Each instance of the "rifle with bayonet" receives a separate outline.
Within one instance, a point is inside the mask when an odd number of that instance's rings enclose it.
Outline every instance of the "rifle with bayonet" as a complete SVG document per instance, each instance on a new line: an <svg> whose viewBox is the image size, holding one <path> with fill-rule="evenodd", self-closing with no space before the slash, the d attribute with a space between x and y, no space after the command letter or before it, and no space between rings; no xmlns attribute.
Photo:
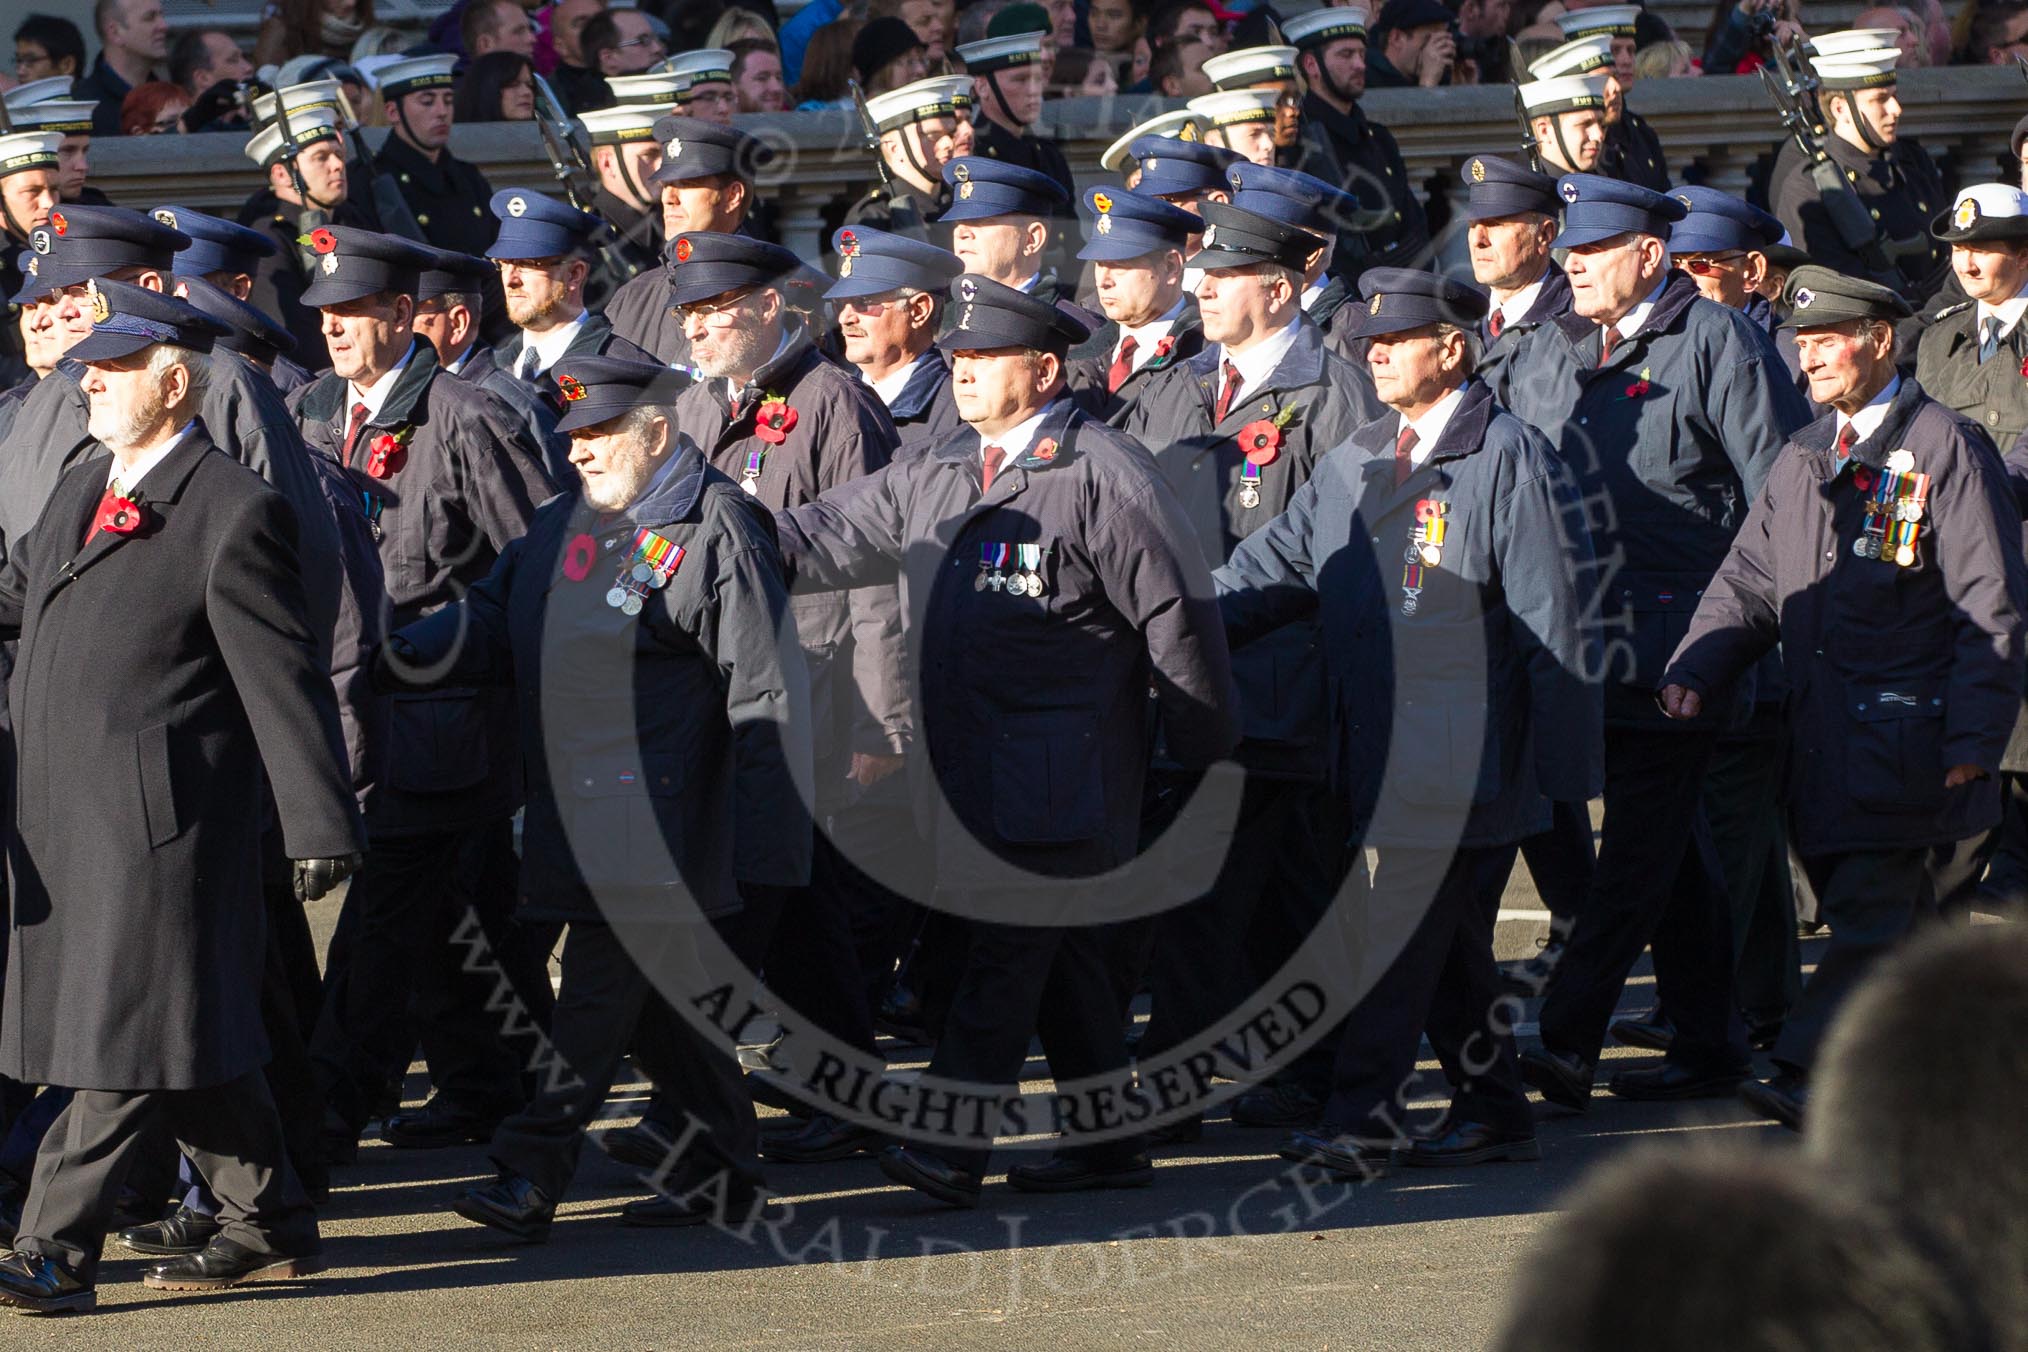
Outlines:
<svg viewBox="0 0 2028 1352"><path fill-rule="evenodd" d="M1817 120L1816 94L1819 85L1803 52L1803 39L1796 38L1786 45L1770 42L1769 59L1759 71L1784 127L1800 151L1827 218L1842 245L1857 256L1879 282L1900 289L1900 273L1888 257L1874 219L1853 188L1844 171L1822 146L1825 129Z"/></svg>
<svg viewBox="0 0 2028 1352"><path fill-rule="evenodd" d="M283 163L299 203L297 246L299 266L307 272L316 266L316 254L307 242L314 231L328 224L330 220L329 212L315 206L299 165L284 92L279 88L274 91L276 122L281 134L283 149ZM253 121L251 86L244 92L249 120Z"/></svg>
<svg viewBox="0 0 2028 1352"><path fill-rule="evenodd" d="M338 106L353 161L364 175L371 188L371 196L381 230L428 246L429 241L391 174L381 170L363 132L361 124L341 86L337 93ZM281 96L278 90L277 101L279 107Z"/></svg>
<svg viewBox="0 0 2028 1352"><path fill-rule="evenodd" d="M1543 172L1540 147L1533 128L1533 122L1518 86L1514 94L1514 110L1522 134L1521 151L1529 167L1537 173Z"/></svg>
<svg viewBox="0 0 2028 1352"><path fill-rule="evenodd" d="M619 234L596 206L599 180L585 144L580 140L577 128L544 76L531 74L535 89L534 118L554 177L571 206L601 220L594 247L601 275L608 285L596 289L588 281L586 303L594 308L611 292L646 269L622 248ZM657 210L656 204L650 202L649 210Z"/></svg>
<svg viewBox="0 0 2028 1352"><path fill-rule="evenodd" d="M881 148L879 129L871 114L860 83L855 79L847 81L861 128L863 144L873 155L881 183L889 204L889 231L928 242L927 225L913 195L897 189Z"/></svg>

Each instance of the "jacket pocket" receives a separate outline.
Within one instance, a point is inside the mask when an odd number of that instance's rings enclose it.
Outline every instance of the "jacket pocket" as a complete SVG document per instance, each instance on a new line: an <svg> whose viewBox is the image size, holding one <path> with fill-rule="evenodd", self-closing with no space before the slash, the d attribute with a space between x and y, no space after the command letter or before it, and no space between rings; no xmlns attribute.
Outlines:
<svg viewBox="0 0 2028 1352"><path fill-rule="evenodd" d="M1847 696L1849 725L1846 746L1846 791L1857 806L1879 810L1897 811L1938 806L1944 798L1942 752L1945 706L1940 687L1933 683L1882 683L1851 689Z"/></svg>
<svg viewBox="0 0 2028 1352"><path fill-rule="evenodd" d="M579 874L587 883L616 883L639 886L672 885L679 881L681 857L680 821L675 802L684 786L684 759L669 752L576 757L571 760L567 787L571 802L568 842Z"/></svg>
<svg viewBox="0 0 2028 1352"><path fill-rule="evenodd" d="M1702 593L1704 581L1695 575L1627 574L1618 581L1621 609L1626 613L1633 660L1632 672L1620 677L1622 683L1648 690L1656 689L1676 649L1686 637Z"/></svg>
<svg viewBox="0 0 2028 1352"><path fill-rule="evenodd" d="M138 767L147 828L151 848L163 846L179 834L183 827L178 811L170 749L170 729L167 723L142 728L136 735Z"/></svg>
<svg viewBox="0 0 2028 1352"><path fill-rule="evenodd" d="M485 701L472 690L449 690L420 694L394 695L391 702L387 783L392 789L412 793L446 793L467 789L483 781L490 768L487 749Z"/></svg>
<svg viewBox="0 0 2028 1352"><path fill-rule="evenodd" d="M1019 843L1066 843L1093 839L1105 832L1106 818L1097 715L1073 710L1003 715L999 720L992 752L993 823L1002 840Z"/></svg>
<svg viewBox="0 0 2028 1352"><path fill-rule="evenodd" d="M1502 787L1497 743L1482 700L1463 706L1448 700L1420 698L1401 702L1396 713L1389 753L1388 779L1395 797L1405 804L1428 807L1484 804L1497 797Z"/></svg>

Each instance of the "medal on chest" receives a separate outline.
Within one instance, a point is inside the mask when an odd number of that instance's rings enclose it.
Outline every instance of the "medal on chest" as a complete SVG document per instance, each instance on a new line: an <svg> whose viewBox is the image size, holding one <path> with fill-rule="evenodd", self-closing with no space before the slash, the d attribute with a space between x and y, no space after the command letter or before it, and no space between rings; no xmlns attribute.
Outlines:
<svg viewBox="0 0 2028 1352"><path fill-rule="evenodd" d="M1416 523L1411 530L1404 556L1402 615L1411 616L1417 613L1426 568L1435 568L1440 565L1447 535L1447 504L1443 499L1428 498L1418 501L1415 511Z"/></svg>
<svg viewBox="0 0 2028 1352"><path fill-rule="evenodd" d="M362 492L364 511L369 524L370 535L377 545L382 541L384 535L381 518L385 503L384 496L371 492Z"/></svg>
<svg viewBox="0 0 2028 1352"><path fill-rule="evenodd" d="M1249 460L1242 463L1238 500L1241 507L1246 510L1253 510L1260 506L1262 499L1260 488L1262 473L1261 466Z"/></svg>
<svg viewBox="0 0 2028 1352"><path fill-rule="evenodd" d="M1045 590L1040 571L1046 548L1038 544L989 543L981 543L980 569L974 584L975 591L1003 592L1012 595L1040 598ZM1007 565L1015 564L1011 571Z"/></svg>
<svg viewBox="0 0 2028 1352"><path fill-rule="evenodd" d="M755 448L748 452L746 463L742 470L739 485L742 490L750 495L759 495L758 480L764 463L765 449Z"/></svg>
<svg viewBox="0 0 2028 1352"><path fill-rule="evenodd" d="M613 586L606 594L606 603L628 616L639 615L649 591L665 588L676 572L684 555L682 547L646 528L641 528L636 535L632 555L621 568Z"/></svg>
<svg viewBox="0 0 2028 1352"><path fill-rule="evenodd" d="M1913 567L1917 560L1917 545L1923 529L1932 476L1913 471L1913 457L1905 450L1897 450L1889 459L1887 468L1877 471L1862 465L1854 470L1854 485L1864 494L1862 528L1852 547L1855 557L1893 563L1900 567Z"/></svg>

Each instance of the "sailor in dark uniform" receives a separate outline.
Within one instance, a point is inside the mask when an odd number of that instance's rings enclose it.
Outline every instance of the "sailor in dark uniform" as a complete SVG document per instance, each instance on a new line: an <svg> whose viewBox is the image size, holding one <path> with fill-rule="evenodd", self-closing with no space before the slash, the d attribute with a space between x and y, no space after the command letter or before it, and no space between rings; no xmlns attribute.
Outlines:
<svg viewBox="0 0 2028 1352"><path fill-rule="evenodd" d="M1068 289L1049 260L1062 252L1055 239L1064 198L1056 180L1045 173L974 156L955 158L943 167L942 178L952 191L952 200L940 219L951 231L951 248L972 275L983 276L1052 303L1070 298Z"/></svg>
<svg viewBox="0 0 2028 1352"><path fill-rule="evenodd" d="M1573 10L1555 19L1566 41L1529 65L1529 73L1536 81L1568 75L1603 74L1607 79L1604 110L1605 136L1601 157L1594 172L1665 192L1671 183L1660 138L1643 118L1626 107L1624 82L1621 72L1629 69L1639 6L1622 6L1595 6Z"/></svg>
<svg viewBox="0 0 2028 1352"><path fill-rule="evenodd" d="M1930 396L1979 423L1998 447L2009 449L2028 427L2028 379L2020 374L2028 364L2028 326L2020 323L2028 305L2028 195L2008 184L1985 184L1963 189L1950 209L1932 222L1932 233L1950 247L1952 271L1967 300L1941 310L1924 332L1917 349L1916 375Z"/></svg>
<svg viewBox="0 0 2028 1352"><path fill-rule="evenodd" d="M378 156L378 167L393 176L400 195L408 205L429 244L470 254L481 254L493 241L498 224L485 208L493 192L482 171L448 152L456 58L448 54L409 58L382 67L376 74L390 130Z"/></svg>
<svg viewBox="0 0 2028 1352"><path fill-rule="evenodd" d="M595 280L591 293L592 303L596 308L626 281L660 265L663 238L659 191L651 177L662 161L663 150L653 131L654 123L669 111L665 105L625 104L581 113L579 120L590 139L593 168L598 177L598 188L590 207L618 236L613 246L627 271L625 277Z"/></svg>
<svg viewBox="0 0 2028 1352"><path fill-rule="evenodd" d="M287 140L278 121L251 136L244 152L267 174L267 186L251 195L238 212L238 222L265 233L275 242L276 252L260 261L246 300L282 322L295 337L303 365L319 370L328 362L321 322L313 307L303 305L300 298L310 282L307 239L313 230L332 223L368 227L371 223L347 197L348 169L341 133L333 113L327 109L290 111Z"/></svg>
<svg viewBox="0 0 2028 1352"><path fill-rule="evenodd" d="M957 155L958 96L971 90L972 80L964 76L927 78L867 99L867 107L879 136L879 149L889 182L878 184L848 209L844 222L942 244L948 242L948 231L933 232L931 227L950 200L950 188L941 180L941 168Z"/></svg>
<svg viewBox="0 0 2028 1352"><path fill-rule="evenodd" d="M1280 96L1273 90L1236 89L1208 94L1189 100L1188 109L1202 119L1206 139L1233 151L1252 163L1269 166L1276 163L1275 127Z"/></svg>
<svg viewBox="0 0 2028 1352"><path fill-rule="evenodd" d="M20 96L32 86L24 86L7 99L15 131L52 133L61 136L58 152L58 191L61 202L88 205L109 205L111 200L103 191L88 184L89 155L96 101L47 96L23 100ZM52 95L57 95L57 80L33 82L49 88Z"/></svg>
<svg viewBox="0 0 2028 1352"><path fill-rule="evenodd" d="M1050 38L1046 32L1038 31L964 44L955 50L973 80L978 115L974 122L974 144L971 154L1048 175L1061 187L1063 208L1058 214L1074 224L1076 212L1068 207L1077 186L1064 155L1054 142L1039 139L1029 130L1043 107L1044 76L1041 45Z"/></svg>
<svg viewBox="0 0 2028 1352"><path fill-rule="evenodd" d="M1107 322L1068 354L1066 376L1072 393L1093 415L1119 427L1154 375L1202 350L1204 340L1195 297L1183 291L1184 253L1191 236L1204 228L1201 217L1141 192L1093 188L1083 197L1091 218L1089 239L1077 257L1094 265L1098 300Z"/></svg>
<svg viewBox="0 0 2028 1352"><path fill-rule="evenodd" d="M951 390L949 364L935 341L948 287L964 267L954 254L906 236L891 234L863 226L844 226L832 235L839 276L825 294L837 312L845 362L853 365L889 411L900 439L898 454L946 435L960 424Z"/></svg>
<svg viewBox="0 0 2028 1352"><path fill-rule="evenodd" d="M1358 8L1324 7L1285 20L1283 37L1298 48L1298 65L1309 87L1302 104L1302 137L1306 155L1294 167L1349 191L1360 200L1359 216L1339 223L1335 260L1339 273L1352 283L1365 266L1406 266L1418 261L1429 242L1429 229L1422 202L1390 131L1367 118L1358 103L1366 88L1366 12Z"/></svg>
<svg viewBox="0 0 2028 1352"><path fill-rule="evenodd" d="M1518 84L1516 94L1535 140L1536 157L1545 173L1597 173L1604 149L1607 76L1595 73L1588 75L1566 75Z"/></svg>
<svg viewBox="0 0 2028 1352"><path fill-rule="evenodd" d="M28 132L0 137L0 183L8 184L0 193L0 228L4 228L4 263L0 263L0 298L10 298L22 287L24 278L16 259L32 255L32 232L47 225L49 212L58 205L57 154L61 139L56 133ZM6 306L4 327L0 327L0 386L13 386L30 374L23 352L23 337L19 329L20 309L10 301Z"/></svg>
<svg viewBox="0 0 2028 1352"><path fill-rule="evenodd" d="M1204 60L1202 68L1217 92L1242 90L1273 93L1276 97L1273 121L1274 163L1289 168L1300 168L1305 149L1302 143L1302 90L1297 71L1298 49L1289 45L1264 45L1228 51Z"/></svg>

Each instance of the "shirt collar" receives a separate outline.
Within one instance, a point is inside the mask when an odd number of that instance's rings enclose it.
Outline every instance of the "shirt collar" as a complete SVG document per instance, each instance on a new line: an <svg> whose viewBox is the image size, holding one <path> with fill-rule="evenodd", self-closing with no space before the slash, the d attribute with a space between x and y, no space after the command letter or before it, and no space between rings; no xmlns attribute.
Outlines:
<svg viewBox="0 0 2028 1352"><path fill-rule="evenodd" d="M1299 333L1304 317L1298 308L1283 330L1269 336L1244 352L1233 352L1220 346L1220 370L1222 376L1222 362L1229 361L1238 369L1242 382L1241 390L1243 395L1265 388L1277 366L1293 345Z"/></svg>
<svg viewBox="0 0 2028 1352"><path fill-rule="evenodd" d="M184 423L171 438L158 448L146 454L123 474L116 459L110 464L107 480L109 490L117 482L124 495L131 498L151 471L184 443L194 430L195 420Z"/></svg>
<svg viewBox="0 0 2028 1352"><path fill-rule="evenodd" d="M1031 294L1039 282L1041 275L1039 269L1035 273L1013 284L1014 289L1025 294Z"/></svg>
<svg viewBox="0 0 2028 1352"><path fill-rule="evenodd" d="M1461 404L1464 386L1460 385L1448 393L1419 418L1411 422L1403 415L1397 415L1397 441L1403 428L1412 428L1417 436L1410 453L1412 463L1419 465L1424 462L1436 445Z"/></svg>
<svg viewBox="0 0 2028 1352"><path fill-rule="evenodd" d="M865 381L884 405L890 408L919 368L926 361L936 360L934 349L926 349L915 360L897 368L878 381Z"/></svg>
<svg viewBox="0 0 2028 1352"><path fill-rule="evenodd" d="M1025 456L1050 407L1045 406L1030 417L1001 435L990 439L990 443L1001 447L1005 454L1000 464L1002 470ZM981 454L989 440L981 433Z"/></svg>
<svg viewBox="0 0 2028 1352"><path fill-rule="evenodd" d="M1120 339L1132 338L1137 343L1132 365L1137 369L1153 357L1155 348L1171 331L1183 313L1184 301L1180 297L1167 313L1142 326L1120 326ZM1114 350L1117 355L1119 343Z"/></svg>
<svg viewBox="0 0 2028 1352"><path fill-rule="evenodd" d="M476 342L463 351L455 361L444 363L444 369L453 375L460 374L470 359L477 346Z"/></svg>
<svg viewBox="0 0 2028 1352"><path fill-rule="evenodd" d="M1644 298L1613 326L1616 330L1620 341L1634 337L1646 323L1667 284L1667 276Z"/></svg>
<svg viewBox="0 0 2028 1352"><path fill-rule="evenodd" d="M394 386L406 366L415 354L416 348L413 340L407 351L397 363L369 386L363 388L352 382L348 382L351 403L366 405L368 423L376 418L389 397Z"/></svg>
<svg viewBox="0 0 2028 1352"><path fill-rule="evenodd" d="M1993 316L2000 320L2000 335L2005 338L2019 324L2024 312L2028 310L2028 285L2024 285L2023 289L2010 298L1996 305L1983 301L1977 302L1976 311L1975 337L1982 338L1987 320Z"/></svg>
<svg viewBox="0 0 2028 1352"><path fill-rule="evenodd" d="M1494 310L1501 315L1503 327L1525 321L1538 301L1547 275L1546 270L1544 276L1515 292L1505 301L1495 306ZM1653 297L1645 305L1652 305Z"/></svg>
<svg viewBox="0 0 2028 1352"><path fill-rule="evenodd" d="M517 361L517 367L529 351L536 352L538 359L538 375L551 369L562 357L583 328L589 317L586 311L565 324L558 325L539 335L523 330L523 353Z"/></svg>
<svg viewBox="0 0 2028 1352"><path fill-rule="evenodd" d="M1299 307L1304 313L1309 313L1326 288L1326 282L1321 277L1317 282L1307 285L1300 296Z"/></svg>
<svg viewBox="0 0 2028 1352"><path fill-rule="evenodd" d="M796 330L791 326L785 324L775 352L755 370L756 375L781 357L789 346L795 335ZM743 386L735 384L730 376L722 378L728 400L737 399Z"/></svg>
<svg viewBox="0 0 2028 1352"><path fill-rule="evenodd" d="M1839 435L1849 424L1855 431L1855 443L1871 437L1879 428L1887 415L1889 407L1901 387L1901 377L1897 375L1890 380L1888 385L1854 415L1849 418L1841 412L1836 415Z"/></svg>

